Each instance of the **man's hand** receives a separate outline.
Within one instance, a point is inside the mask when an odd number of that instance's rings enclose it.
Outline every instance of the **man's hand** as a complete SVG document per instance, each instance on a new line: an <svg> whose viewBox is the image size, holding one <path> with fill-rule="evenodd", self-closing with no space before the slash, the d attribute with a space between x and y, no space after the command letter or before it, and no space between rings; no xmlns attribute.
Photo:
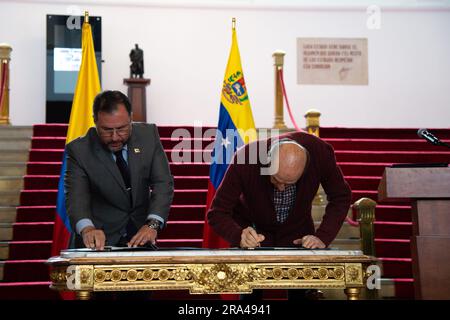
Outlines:
<svg viewBox="0 0 450 320"><path fill-rule="evenodd" d="M261 234L259 234L251 227L246 227L248 228L242 230L241 236L240 247L243 248L254 248L260 246L260 242L264 241L265 237Z"/></svg>
<svg viewBox="0 0 450 320"><path fill-rule="evenodd" d="M95 227L89 226L84 228L81 232L81 233L83 239L84 245L88 248L99 250L104 250L105 240L105 235L103 231L99 229L95 229Z"/></svg>
<svg viewBox="0 0 450 320"><path fill-rule="evenodd" d="M150 242L153 244L157 243L156 242L157 232L155 229L150 228L146 225L145 225L140 228L140 229L136 234L130 241L128 244L128 247L133 247L144 246L146 243Z"/></svg>
<svg viewBox="0 0 450 320"><path fill-rule="evenodd" d="M294 240L293 243L297 245L301 245L305 248L312 249L321 249L326 248L325 244L317 237L313 235L307 235L299 239Z"/></svg>

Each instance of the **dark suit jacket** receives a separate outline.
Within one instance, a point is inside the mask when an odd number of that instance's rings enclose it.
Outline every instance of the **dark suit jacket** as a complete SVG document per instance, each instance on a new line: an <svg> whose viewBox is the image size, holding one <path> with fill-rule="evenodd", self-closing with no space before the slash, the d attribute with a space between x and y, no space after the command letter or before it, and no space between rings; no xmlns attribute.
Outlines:
<svg viewBox="0 0 450 320"><path fill-rule="evenodd" d="M259 174L263 166L260 162L253 164L231 164L228 169L211 205L208 215L208 221L217 234L221 236L233 246L239 246L242 229L254 224L258 232L266 236L262 246L294 246L292 241L306 235L315 235L319 238L328 246L335 238L347 214L351 200L351 191L335 161L334 151L331 145L312 135L300 132L296 132L279 137L293 139L305 147L309 153L309 160L302 176L297 183L297 197L293 208L283 225L277 222L273 201L273 186L270 181L270 176ZM312 202L321 183L327 195L328 202L323 220L316 232L311 214ZM238 151L238 153L244 152L247 160L250 148L249 144ZM257 141L258 148L263 147L267 153L267 144L260 146Z"/></svg>
<svg viewBox="0 0 450 320"><path fill-rule="evenodd" d="M130 218L137 229L141 228L149 214L157 214L166 222L173 197L173 178L170 172L168 161L160 141L156 124L133 123L131 135L128 142L128 163L130 171L132 190L131 194L132 202L124 184L123 179L110 151L101 144L95 128L90 128L85 136L74 140L66 146L67 166L65 177L65 188L66 208L73 231L77 222L84 218L90 218L97 229L102 229L106 234L107 245L116 245Z"/></svg>

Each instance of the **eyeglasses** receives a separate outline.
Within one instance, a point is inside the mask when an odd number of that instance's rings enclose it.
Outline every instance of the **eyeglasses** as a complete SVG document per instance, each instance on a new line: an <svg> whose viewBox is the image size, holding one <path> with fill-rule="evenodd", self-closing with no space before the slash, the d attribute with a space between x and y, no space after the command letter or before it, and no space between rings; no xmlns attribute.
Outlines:
<svg viewBox="0 0 450 320"><path fill-rule="evenodd" d="M126 125L118 128L106 128L97 127L97 131L100 136L105 137L112 137L114 134L114 132L118 135L122 137L129 133L130 129L130 123Z"/></svg>

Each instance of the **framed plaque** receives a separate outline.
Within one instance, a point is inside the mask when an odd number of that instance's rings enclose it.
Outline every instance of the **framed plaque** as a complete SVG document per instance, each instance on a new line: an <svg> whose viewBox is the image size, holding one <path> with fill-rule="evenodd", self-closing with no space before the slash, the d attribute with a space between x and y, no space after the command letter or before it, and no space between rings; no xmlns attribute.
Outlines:
<svg viewBox="0 0 450 320"><path fill-rule="evenodd" d="M361 38L297 38L297 84L322 85L368 85L368 62L367 39Z"/></svg>

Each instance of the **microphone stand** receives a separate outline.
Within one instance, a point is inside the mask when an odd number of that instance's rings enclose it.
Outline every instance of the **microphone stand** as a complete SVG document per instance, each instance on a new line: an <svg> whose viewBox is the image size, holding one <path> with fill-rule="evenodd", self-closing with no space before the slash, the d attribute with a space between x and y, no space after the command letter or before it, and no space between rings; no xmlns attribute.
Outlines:
<svg viewBox="0 0 450 320"><path fill-rule="evenodd" d="M444 142L440 141L439 140L439 145L442 146L444 146L450 149L450 145Z"/></svg>

